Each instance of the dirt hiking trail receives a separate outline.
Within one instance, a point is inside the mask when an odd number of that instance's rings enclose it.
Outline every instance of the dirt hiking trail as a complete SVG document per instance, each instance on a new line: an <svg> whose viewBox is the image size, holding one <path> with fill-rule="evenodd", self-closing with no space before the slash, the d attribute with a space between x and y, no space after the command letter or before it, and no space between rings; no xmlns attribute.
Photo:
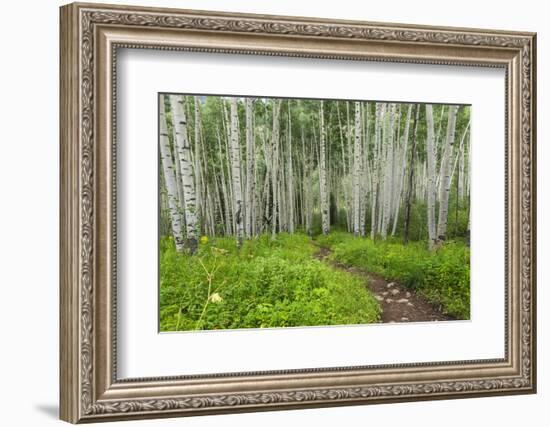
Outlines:
<svg viewBox="0 0 550 427"><path fill-rule="evenodd" d="M367 287L378 301L382 310L380 323L415 322L438 321L453 320L453 318L442 313L439 308L428 302L424 297L394 281L389 281L381 277L356 267L347 266L328 259L331 252L329 248L318 246L319 250L315 255L316 258L339 270L348 272L362 279Z"/></svg>

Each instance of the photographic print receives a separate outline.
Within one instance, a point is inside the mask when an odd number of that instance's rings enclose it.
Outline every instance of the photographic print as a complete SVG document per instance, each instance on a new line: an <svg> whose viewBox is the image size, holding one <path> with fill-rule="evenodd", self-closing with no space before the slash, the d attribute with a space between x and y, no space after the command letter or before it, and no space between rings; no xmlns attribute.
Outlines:
<svg viewBox="0 0 550 427"><path fill-rule="evenodd" d="M469 248L470 210L470 105L440 105L368 101L169 94L159 94L159 223L160 331L180 331L462 320L470 318L470 252Z"/></svg>
<svg viewBox="0 0 550 427"><path fill-rule="evenodd" d="M537 376L536 297L536 34L531 32L462 28L128 6L75 3L61 7L60 16L60 418L73 423L92 422L535 393Z"/></svg>

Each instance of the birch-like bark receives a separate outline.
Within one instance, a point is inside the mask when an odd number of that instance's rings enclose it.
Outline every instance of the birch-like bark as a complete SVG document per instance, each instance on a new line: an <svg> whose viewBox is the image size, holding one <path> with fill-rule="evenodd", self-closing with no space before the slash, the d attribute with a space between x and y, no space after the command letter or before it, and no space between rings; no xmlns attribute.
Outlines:
<svg viewBox="0 0 550 427"><path fill-rule="evenodd" d="M277 230L277 225L280 224L280 217L278 221L279 205L278 207L279 199L279 169L278 165L279 159L280 125L279 120L281 105L281 100L276 98L273 102L272 147L271 153L272 159L272 205L272 216L271 220L272 230L272 236L275 237Z"/></svg>
<svg viewBox="0 0 550 427"><path fill-rule="evenodd" d="M469 130L470 125L470 121L469 121L461 139L459 150L459 160L458 191L458 198L462 201L464 198L464 184L465 154L465 147L464 142Z"/></svg>
<svg viewBox="0 0 550 427"><path fill-rule="evenodd" d="M432 104L426 104L427 145L427 212L427 216L429 244L430 250L435 243L436 239L435 212L435 171L434 132L433 109Z"/></svg>
<svg viewBox="0 0 550 427"><path fill-rule="evenodd" d="M169 139L167 122L166 124L164 95L162 95L160 101L160 141L160 153L164 177L167 193L168 208L170 217L172 232L177 252L182 252L184 248L184 242L182 232L179 198L178 193L178 187L175 178L175 170L172 158Z"/></svg>
<svg viewBox="0 0 550 427"><path fill-rule="evenodd" d="M416 109L413 127L413 138L411 150L409 171L407 188L406 192L405 213L404 227L403 238L403 242L405 245L408 244L409 236L410 218L411 210L411 202L413 190L413 185L415 165L416 151L417 133L417 129L419 118L420 109L418 105L414 105L415 111ZM404 153L405 159L407 158L406 150Z"/></svg>
<svg viewBox="0 0 550 427"><path fill-rule="evenodd" d="M221 188L223 197L224 217L226 224L226 234L230 236L233 232L233 224L231 212L232 210L230 206L230 195L227 188L227 183L225 169L226 171L224 157L222 152L222 148L221 137L219 129L217 129L217 135L218 149L221 172Z"/></svg>
<svg viewBox="0 0 550 427"><path fill-rule="evenodd" d="M362 124L363 128L362 137L362 165L360 177L361 181L360 186L361 195L360 206L360 234L363 238L366 233L366 213L370 180L368 172L369 166L368 155L369 133L369 103L366 103L362 116Z"/></svg>
<svg viewBox="0 0 550 427"><path fill-rule="evenodd" d="M288 211L288 231L292 234L295 230L295 218L294 187L294 183L292 149L291 115L290 106L290 99L288 102L288 128L287 159L287 173L288 177L287 181L288 189L288 203L287 207Z"/></svg>
<svg viewBox="0 0 550 427"><path fill-rule="evenodd" d="M278 186L279 190L278 195L278 217L280 222L279 227L279 232L285 232L289 230L287 226L288 222L286 205L287 201L287 196L286 175L285 170L286 164L284 155L286 150L284 148L284 144L280 142L280 152L279 150L280 157L278 163L280 166L281 170L279 173L279 181Z"/></svg>
<svg viewBox="0 0 550 427"><path fill-rule="evenodd" d="M345 149L345 141L343 127L340 110L339 106L340 102L336 100L336 105L339 131L341 147L342 167L342 172L343 178L342 183L343 191L344 205L346 209L346 219L347 229L350 233L352 228L351 219L351 212L349 199L348 190L346 183L348 172L346 168Z"/></svg>
<svg viewBox="0 0 550 427"><path fill-rule="evenodd" d="M379 103L375 103L375 140L373 152L373 165L372 182L371 205L371 239L374 239L377 227L377 219L376 214L379 180L379 150L381 134L381 119L382 105Z"/></svg>
<svg viewBox="0 0 550 427"><path fill-rule="evenodd" d="M386 121L384 140L384 144L386 148L386 155L384 187L384 199L382 219L381 234L382 239L385 240L387 236L387 232L391 213L391 202L393 182L393 142L394 128L395 112L396 108L395 104L390 104L389 111L389 117Z"/></svg>
<svg viewBox="0 0 550 427"><path fill-rule="evenodd" d="M450 106L448 112L448 120L444 151L442 156L441 167L442 172L441 177L439 197L439 210L437 234L437 239L440 241L444 241L446 237L448 214L448 206L451 181L451 176L453 152L455 137L456 123L456 119L458 111L458 106Z"/></svg>
<svg viewBox="0 0 550 427"><path fill-rule="evenodd" d="M263 127L264 131L260 133L262 143L265 167L265 173L263 177L263 198L261 201L261 228L262 232L269 232L270 224L270 216L271 192L270 188L271 178L271 167L272 163L271 156L271 146L269 142L269 121L268 119L269 115L267 102L263 102L264 111L263 120Z"/></svg>
<svg viewBox="0 0 550 427"><path fill-rule="evenodd" d="M178 199L178 207L179 213L181 220L181 227L183 231L185 227L185 216L183 211L184 207L184 199L182 179L181 175L179 154L177 149L173 149L174 158L173 162L175 167L175 177L177 189ZM162 109L165 105L163 100ZM165 98L165 96L162 97Z"/></svg>
<svg viewBox="0 0 550 427"><path fill-rule="evenodd" d="M304 131L302 127L301 132L302 150L304 162L304 176L303 195L305 211L305 229L307 234L311 236L311 225L312 213L311 200L312 194L311 187L311 175L310 160L306 157L306 153Z"/></svg>
<svg viewBox="0 0 550 427"><path fill-rule="evenodd" d="M255 218L254 201L256 184L255 169L254 131L253 116L253 99L249 97L245 99L246 131L246 180L245 203L244 205L246 214L246 234L248 238L254 235L254 225L256 220Z"/></svg>
<svg viewBox="0 0 550 427"><path fill-rule="evenodd" d="M354 234L356 237L360 235L360 204L361 196L360 191L362 151L362 131L361 108L361 102L355 102L355 132L354 155L353 182L353 218Z"/></svg>
<svg viewBox="0 0 550 427"><path fill-rule="evenodd" d="M435 190L437 196L440 190L440 185L443 171L442 170L442 164L441 159L442 161L443 150L438 149L441 145L441 133L445 111L446 111L446 107L444 104L441 108L437 132L435 136L434 151L435 155L436 169L437 171L437 166L439 163L439 172L437 172L435 182Z"/></svg>
<svg viewBox="0 0 550 427"><path fill-rule="evenodd" d="M403 183L406 171L407 165L407 154L409 134L409 128L413 105L411 103L408 108L407 113L404 132L403 137L403 141L401 153L401 166L398 175L397 189L395 197L395 211L393 219L392 236L395 235L399 214L401 202L401 197L403 189Z"/></svg>
<svg viewBox="0 0 550 427"><path fill-rule="evenodd" d="M228 181L227 185L228 193L228 198L230 207L232 222L232 227L233 233L236 233L236 228L237 230L233 208L233 197L234 199L233 181L231 178L231 169L232 169L230 144L231 138L230 110L231 107L229 105L229 111L226 107L225 99L222 98L222 122L226 136L223 141L225 149L226 156L225 156L227 171Z"/></svg>
<svg viewBox="0 0 550 427"><path fill-rule="evenodd" d="M326 149L325 145L326 137L326 131L324 119L324 101L320 100L320 141L319 154L320 158L319 169L320 197L322 232L324 235L328 234L330 230L329 207L329 203L327 187Z"/></svg>
<svg viewBox="0 0 550 427"><path fill-rule="evenodd" d="M198 96L194 96L194 113L195 117L194 126L194 135L195 133L194 142L195 145L194 150L194 173L195 179L196 201L196 207L197 223L201 230L204 230L204 206L202 190L202 178L201 161L202 157L201 152L201 136L200 101Z"/></svg>
<svg viewBox="0 0 550 427"><path fill-rule="evenodd" d="M184 210L186 222L187 245L191 254L195 253L198 245L197 234L196 201L194 179L192 171L191 154L190 146L187 133L187 125L184 102L184 97L180 95L170 95L170 104L172 109L176 148L179 157L184 196L184 202L185 206Z"/></svg>
<svg viewBox="0 0 550 427"><path fill-rule="evenodd" d="M237 247L241 249L244 235L244 224L243 205L241 181L241 170L240 151L239 136L238 113L237 97L233 97L231 100L230 125L231 133L230 132L231 138L230 142L231 146L231 175L233 186L233 211L236 228L235 234L236 234Z"/></svg>

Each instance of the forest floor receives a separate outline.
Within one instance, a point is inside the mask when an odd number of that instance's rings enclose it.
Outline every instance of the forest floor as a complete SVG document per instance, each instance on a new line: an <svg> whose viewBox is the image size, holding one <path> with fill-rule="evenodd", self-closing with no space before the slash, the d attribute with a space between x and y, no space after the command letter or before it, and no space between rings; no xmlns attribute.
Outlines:
<svg viewBox="0 0 550 427"><path fill-rule="evenodd" d="M379 303L381 308L381 323L416 322L436 321L453 320L453 318L442 313L440 308L430 303L424 297L394 281L389 281L379 276L366 271L357 267L349 266L339 263L330 259L331 249L326 247L318 246L319 250L315 255L316 258L328 264L333 268L350 273L363 280L366 286L372 293Z"/></svg>

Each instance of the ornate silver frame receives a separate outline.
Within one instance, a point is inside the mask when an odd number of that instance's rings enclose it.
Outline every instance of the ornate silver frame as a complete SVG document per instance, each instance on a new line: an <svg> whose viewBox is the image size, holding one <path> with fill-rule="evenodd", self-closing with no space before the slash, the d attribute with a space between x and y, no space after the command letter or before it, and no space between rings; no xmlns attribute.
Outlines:
<svg viewBox="0 0 550 427"><path fill-rule="evenodd" d="M61 8L61 30L60 133L61 137L60 300L60 350L61 418L71 423L136 418L143 418L391 402L536 392L535 290L536 268L535 97L536 35L527 33L329 20L91 4L70 4ZM505 358L492 360L283 371L168 378L117 380L115 327L116 309L116 257L114 159L116 52L118 47L162 49L398 62L501 67L506 70L506 177L506 329Z"/></svg>

